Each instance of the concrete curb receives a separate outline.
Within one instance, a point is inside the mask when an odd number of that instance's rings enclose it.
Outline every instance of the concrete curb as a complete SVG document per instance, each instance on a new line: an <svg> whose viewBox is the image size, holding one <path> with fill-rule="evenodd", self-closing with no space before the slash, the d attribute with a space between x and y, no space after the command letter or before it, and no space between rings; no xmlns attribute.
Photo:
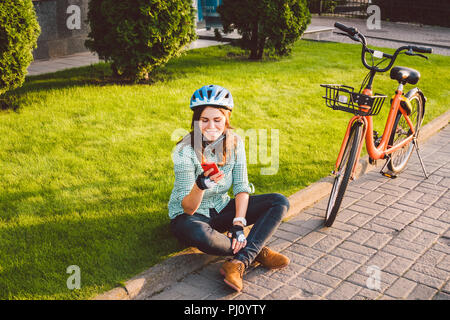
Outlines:
<svg viewBox="0 0 450 320"><path fill-rule="evenodd" d="M188 248L159 264L136 276L126 282L124 287L118 287L95 297L94 300L116 300L143 299L156 293L187 276L187 275L200 269L206 265L221 258L205 254L194 248ZM291 205L289 211L283 221L285 221L299 214L305 209L313 205L328 195L332 187L333 177L329 176L316 182L288 197ZM446 126L450 120L450 110L423 126L420 133L419 142L423 143L436 133ZM368 165L368 155L359 160L357 171L356 178L372 170L379 169L384 165L384 161L376 165Z"/></svg>

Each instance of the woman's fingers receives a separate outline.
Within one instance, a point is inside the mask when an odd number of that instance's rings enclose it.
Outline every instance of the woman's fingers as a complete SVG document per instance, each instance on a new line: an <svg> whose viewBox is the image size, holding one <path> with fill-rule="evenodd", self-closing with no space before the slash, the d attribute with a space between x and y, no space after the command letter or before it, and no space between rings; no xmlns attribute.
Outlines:
<svg viewBox="0 0 450 320"><path fill-rule="evenodd" d="M214 175L211 176L210 179L216 182L220 181L224 176L224 172L222 171L220 171Z"/></svg>
<svg viewBox="0 0 450 320"><path fill-rule="evenodd" d="M235 239L234 238L232 244L233 254L235 254L240 251L240 250L246 246L247 242L246 240L243 242L239 242Z"/></svg>
<svg viewBox="0 0 450 320"><path fill-rule="evenodd" d="M210 169L204 172L204 176L206 177L210 176L209 175L213 170L213 168L210 168ZM212 178L211 176L210 178Z"/></svg>

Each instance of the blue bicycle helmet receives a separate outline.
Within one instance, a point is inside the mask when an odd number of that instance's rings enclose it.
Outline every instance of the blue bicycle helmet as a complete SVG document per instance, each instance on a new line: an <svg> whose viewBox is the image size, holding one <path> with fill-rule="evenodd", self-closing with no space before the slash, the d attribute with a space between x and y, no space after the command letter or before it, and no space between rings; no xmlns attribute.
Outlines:
<svg viewBox="0 0 450 320"><path fill-rule="evenodd" d="M217 107L224 108L231 111L234 105L232 96L230 92L226 89L220 86L216 85L206 85L199 89L194 92L191 98L190 103L190 107L193 111L196 107L203 106L212 106Z"/></svg>

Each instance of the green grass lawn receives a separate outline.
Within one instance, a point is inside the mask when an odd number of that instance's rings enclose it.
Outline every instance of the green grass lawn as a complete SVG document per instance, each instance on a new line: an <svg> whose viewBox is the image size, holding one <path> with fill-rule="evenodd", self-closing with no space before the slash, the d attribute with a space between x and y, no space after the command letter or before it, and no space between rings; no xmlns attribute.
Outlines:
<svg viewBox="0 0 450 320"><path fill-rule="evenodd" d="M279 130L279 169L275 175L261 175L260 170L270 164L248 164L249 180L256 186L256 193L279 192L288 196L329 174L332 169L350 114L330 110L323 104L321 83L341 83L358 87L366 72L360 61L360 45L298 41L290 58L251 63L240 49L230 46L222 46L193 50L169 63L159 74L153 84L120 85L108 83L109 67L103 64L34 77L28 77L23 87L17 90L19 110L0 110L0 299L87 299L114 287L182 249L169 234L167 205L174 179L171 152L175 144L173 133L189 129L191 117L189 101L194 90L206 84L218 84L230 89L236 105L230 122L237 129L263 131ZM448 110L450 103L450 57L431 55L428 61L415 57L402 56L397 64L418 69L423 76L418 85L428 96L425 123ZM69 265L79 265L81 272L81 290L69 290L66 285ZM392 96L397 84L385 74L376 78L375 91ZM381 133L388 108L386 103L374 127Z"/></svg>

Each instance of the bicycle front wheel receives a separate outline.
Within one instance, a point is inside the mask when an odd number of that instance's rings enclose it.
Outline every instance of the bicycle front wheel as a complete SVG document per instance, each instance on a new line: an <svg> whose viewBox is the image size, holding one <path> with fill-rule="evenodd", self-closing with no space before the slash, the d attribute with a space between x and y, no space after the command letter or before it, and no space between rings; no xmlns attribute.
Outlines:
<svg viewBox="0 0 450 320"><path fill-rule="evenodd" d="M404 170L405 167L411 156L414 147L413 143L408 143L407 145L391 154L388 160L388 169L395 173L399 173ZM392 133L389 142L389 146L395 146L411 135L412 131L405 118L399 110L395 120ZM422 97L417 91L409 98L411 103L412 109L409 117L414 127L416 137L418 135L424 114L424 110Z"/></svg>
<svg viewBox="0 0 450 320"><path fill-rule="evenodd" d="M336 174L331 192L327 207L325 221L325 226L329 227L333 224L338 212L346 190L356 159L362 132L362 122L355 122L351 128L349 137L343 153L342 159L337 171Z"/></svg>

